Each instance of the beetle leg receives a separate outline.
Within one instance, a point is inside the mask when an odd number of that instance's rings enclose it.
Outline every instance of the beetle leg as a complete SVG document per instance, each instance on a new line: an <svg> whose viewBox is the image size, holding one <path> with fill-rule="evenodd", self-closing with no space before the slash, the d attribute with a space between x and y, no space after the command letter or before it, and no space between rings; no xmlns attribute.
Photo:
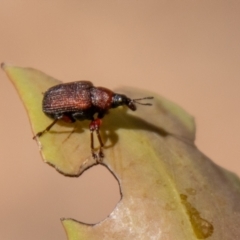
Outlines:
<svg viewBox="0 0 240 240"><path fill-rule="evenodd" d="M94 142L93 131L89 131L91 132L91 147L92 157L95 159L99 158L98 157L96 153L95 154L94 146Z"/></svg>
<svg viewBox="0 0 240 240"><path fill-rule="evenodd" d="M102 160L104 156L103 151L103 147L104 145L99 131L100 127L100 126L102 122L100 118L96 118L98 119L94 120L95 124L95 129L97 136L100 146L98 155L99 157L99 161L103 161Z"/></svg>
<svg viewBox="0 0 240 240"><path fill-rule="evenodd" d="M99 131L99 130L101 123L101 119L97 118L97 119L91 121L89 128L90 128L91 134L91 147L92 155L95 160L96 158L98 162L102 162L101 161L104 156L103 151L102 149L104 145L101 138ZM100 147L98 155L94 152L94 144L93 133L95 130L99 141Z"/></svg>
<svg viewBox="0 0 240 240"><path fill-rule="evenodd" d="M48 132L59 119L55 119L46 129L42 131L37 133L33 138L33 139L37 139L36 138L41 136L42 135L46 132Z"/></svg>
<svg viewBox="0 0 240 240"><path fill-rule="evenodd" d="M103 145L102 139L100 134L99 129L96 129L96 133L100 144L99 155L99 156L101 160L104 156L103 152L103 148L104 144Z"/></svg>

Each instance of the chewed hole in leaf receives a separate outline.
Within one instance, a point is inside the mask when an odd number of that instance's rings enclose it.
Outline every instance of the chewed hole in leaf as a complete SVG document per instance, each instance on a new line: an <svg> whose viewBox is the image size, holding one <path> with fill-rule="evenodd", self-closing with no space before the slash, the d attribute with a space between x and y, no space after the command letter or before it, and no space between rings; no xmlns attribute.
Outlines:
<svg viewBox="0 0 240 240"><path fill-rule="evenodd" d="M75 186L76 195L74 195L74 188L71 186L68 187L70 188L69 195L62 198L61 203L66 210L58 217L70 218L74 219L79 222L87 224L95 224L99 222L104 220L114 209L121 198L119 183L112 173L105 166L101 165L98 165L91 167L82 173L81 177L73 178L68 178L65 180L70 185L72 181ZM66 203L67 201L67 206L64 206Z"/></svg>

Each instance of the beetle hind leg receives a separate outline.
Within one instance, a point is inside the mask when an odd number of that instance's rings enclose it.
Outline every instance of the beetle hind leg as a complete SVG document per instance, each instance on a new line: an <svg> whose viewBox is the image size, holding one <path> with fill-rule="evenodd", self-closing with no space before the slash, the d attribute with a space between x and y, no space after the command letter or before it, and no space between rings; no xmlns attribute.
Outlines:
<svg viewBox="0 0 240 240"><path fill-rule="evenodd" d="M59 119L55 119L47 128L42 131L37 133L33 138L34 139L35 139L41 136L46 132L47 132L56 124Z"/></svg>

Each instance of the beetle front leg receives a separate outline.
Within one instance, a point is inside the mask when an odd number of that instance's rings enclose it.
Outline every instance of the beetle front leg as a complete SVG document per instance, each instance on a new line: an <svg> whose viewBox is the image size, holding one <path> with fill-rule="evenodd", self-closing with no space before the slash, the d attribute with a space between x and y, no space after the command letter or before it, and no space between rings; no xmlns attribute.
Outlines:
<svg viewBox="0 0 240 240"><path fill-rule="evenodd" d="M98 157L96 153L95 154L94 143L93 131L91 130L90 129L91 135L91 149L92 157L98 161Z"/></svg>
<svg viewBox="0 0 240 240"><path fill-rule="evenodd" d="M104 145L101 138L99 131L100 126L102 122L101 119L97 118L97 119L91 121L89 128L90 128L91 134L91 149L93 158L97 160L97 162L101 162L104 156L103 151L103 149L102 149ZM94 152L94 144L93 133L95 130L96 132L100 146L99 152L98 155Z"/></svg>
<svg viewBox="0 0 240 240"><path fill-rule="evenodd" d="M96 133L100 144L99 155L99 156L101 160L104 156L103 152L103 148L104 144L103 145L102 139L100 134L99 129L96 129Z"/></svg>

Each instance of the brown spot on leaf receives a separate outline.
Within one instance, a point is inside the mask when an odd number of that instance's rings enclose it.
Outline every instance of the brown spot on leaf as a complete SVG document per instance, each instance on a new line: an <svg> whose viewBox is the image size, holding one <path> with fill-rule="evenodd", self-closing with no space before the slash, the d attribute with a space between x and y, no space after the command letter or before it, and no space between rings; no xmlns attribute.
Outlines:
<svg viewBox="0 0 240 240"><path fill-rule="evenodd" d="M190 204L187 200L187 195L181 194L180 195L182 202L182 203L185 207L191 223L193 230L195 234L198 239L205 239L209 237L213 234L214 228L212 224L208 221L200 216L200 215L199 211Z"/></svg>

